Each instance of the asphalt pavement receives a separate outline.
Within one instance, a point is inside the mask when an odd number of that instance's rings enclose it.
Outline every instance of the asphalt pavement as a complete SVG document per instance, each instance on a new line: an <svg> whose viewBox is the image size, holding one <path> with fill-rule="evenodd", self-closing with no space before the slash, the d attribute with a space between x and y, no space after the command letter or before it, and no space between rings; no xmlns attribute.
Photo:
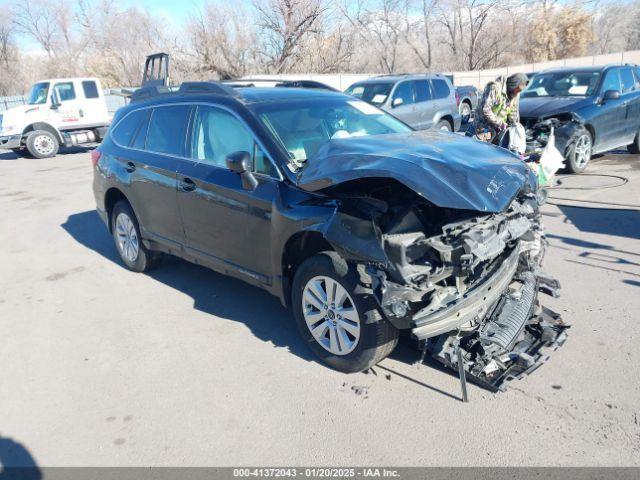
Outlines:
<svg viewBox="0 0 640 480"><path fill-rule="evenodd" d="M111 238L94 209L89 152L79 148L45 160L19 158L10 152L0 152L0 452L0 463L7 465L28 462L41 466L325 465L456 466L491 465L640 466L640 157L615 152L593 160L586 175L562 178L561 189L553 189L543 215L550 241L545 268L562 281L563 297L544 300L572 325L567 342L538 370L503 393L494 394L470 385L470 403L461 403L457 376L429 365L417 366L418 353L404 344L371 372L345 375L320 365L298 336L290 313L266 292L175 258L167 258L160 268L148 274L134 274L121 267Z"/></svg>

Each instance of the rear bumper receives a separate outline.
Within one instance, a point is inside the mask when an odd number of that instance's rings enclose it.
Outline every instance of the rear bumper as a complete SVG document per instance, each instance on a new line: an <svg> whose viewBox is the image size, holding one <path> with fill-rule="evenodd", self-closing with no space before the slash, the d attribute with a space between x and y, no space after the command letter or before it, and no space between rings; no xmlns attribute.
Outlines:
<svg viewBox="0 0 640 480"><path fill-rule="evenodd" d="M22 135L12 135L10 136L6 136L0 137L0 148L5 149L13 149L20 148L22 140Z"/></svg>

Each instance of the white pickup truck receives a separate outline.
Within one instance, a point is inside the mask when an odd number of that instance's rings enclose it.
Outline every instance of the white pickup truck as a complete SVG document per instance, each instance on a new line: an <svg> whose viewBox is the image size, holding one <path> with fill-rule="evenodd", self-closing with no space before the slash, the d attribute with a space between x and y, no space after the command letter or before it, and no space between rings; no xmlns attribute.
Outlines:
<svg viewBox="0 0 640 480"><path fill-rule="evenodd" d="M99 80L95 78L59 78L39 81L31 87L26 104L12 108L0 113L0 148L12 150L18 154L27 150L33 157L42 158L55 156L60 146L69 146L100 141L105 135L111 120Z"/></svg>

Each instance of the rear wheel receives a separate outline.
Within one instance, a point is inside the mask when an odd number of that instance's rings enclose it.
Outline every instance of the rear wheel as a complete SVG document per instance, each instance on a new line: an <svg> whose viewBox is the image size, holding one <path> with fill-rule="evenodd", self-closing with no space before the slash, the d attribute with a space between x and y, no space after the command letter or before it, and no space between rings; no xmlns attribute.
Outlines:
<svg viewBox="0 0 640 480"><path fill-rule="evenodd" d="M117 250L126 268L135 272L144 272L153 268L158 264L160 257L160 253L152 251L146 248L142 242L138 222L133 210L127 201L119 201L114 207L111 215L112 229L112 233Z"/></svg>
<svg viewBox="0 0 640 480"><path fill-rule="evenodd" d="M568 148L565 156L566 164L566 170L570 173L582 173L586 168L592 153L592 138L590 132L582 127L577 131L572 143Z"/></svg>
<svg viewBox="0 0 640 480"><path fill-rule="evenodd" d="M471 111L471 106L468 102L464 101L460 104L459 110L460 116L461 114L462 123L468 123L470 119Z"/></svg>
<svg viewBox="0 0 640 480"><path fill-rule="evenodd" d="M438 130L450 132L453 130L452 125L446 120L440 120L436 125L436 129Z"/></svg>
<svg viewBox="0 0 640 480"><path fill-rule="evenodd" d="M639 131L634 138L633 143L629 144L627 147L628 152L632 154L639 154L640 152L640 131Z"/></svg>
<svg viewBox="0 0 640 480"><path fill-rule="evenodd" d="M38 158L47 158L55 156L59 149L59 143L55 135L48 131L44 130L36 130L28 134L26 140L26 148L33 157Z"/></svg>
<svg viewBox="0 0 640 480"><path fill-rule="evenodd" d="M294 315L300 333L311 349L325 364L339 371L350 373L366 370L388 356L398 343L398 330L382 317L379 311L370 286L370 278L356 266L348 263L334 252L325 252L307 259L297 270L293 281L292 300Z"/></svg>

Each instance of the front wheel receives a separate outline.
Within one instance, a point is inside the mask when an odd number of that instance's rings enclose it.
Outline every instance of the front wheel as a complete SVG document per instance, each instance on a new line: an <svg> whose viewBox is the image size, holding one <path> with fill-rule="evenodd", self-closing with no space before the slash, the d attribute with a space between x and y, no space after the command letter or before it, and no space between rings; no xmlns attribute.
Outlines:
<svg viewBox="0 0 640 480"><path fill-rule="evenodd" d="M570 173L581 173L586 169L587 165L590 160L592 152L592 137L588 130L581 127L576 133L573 141L566 151L565 159L566 161L566 170Z"/></svg>
<svg viewBox="0 0 640 480"><path fill-rule="evenodd" d="M471 114L472 108L471 110L471 105L467 102L465 101L460 104L459 111L461 118L462 123L465 124L469 122Z"/></svg>
<svg viewBox="0 0 640 480"><path fill-rule="evenodd" d="M292 300L294 315L300 333L311 349L325 364L337 370L347 373L364 371L388 356L397 344L399 331L382 317L378 308L370 286L370 278L356 266L348 263L334 252L324 252L308 259L302 263L296 272L293 283Z"/></svg>
<svg viewBox="0 0 640 480"><path fill-rule="evenodd" d="M37 130L29 133L26 139L26 148L31 155L36 158L49 158L55 156L59 149L59 142L55 135L48 131L44 130Z"/></svg>

